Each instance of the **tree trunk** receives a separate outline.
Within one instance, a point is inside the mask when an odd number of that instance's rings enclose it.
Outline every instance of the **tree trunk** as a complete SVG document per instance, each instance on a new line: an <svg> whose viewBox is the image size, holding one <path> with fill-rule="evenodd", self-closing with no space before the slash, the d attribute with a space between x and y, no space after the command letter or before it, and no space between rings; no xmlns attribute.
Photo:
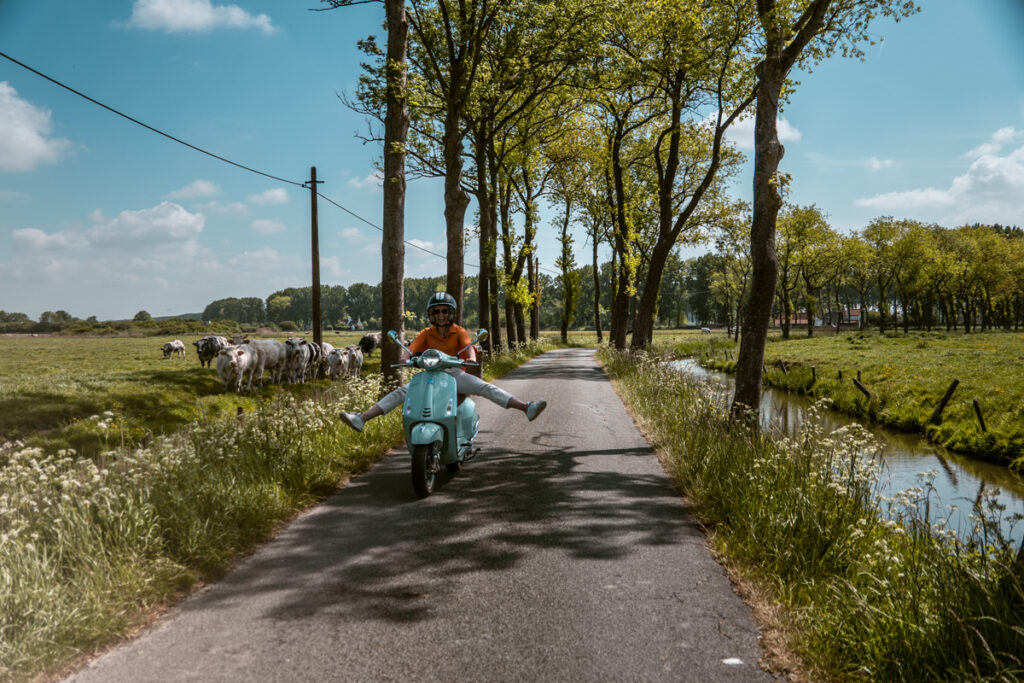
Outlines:
<svg viewBox="0 0 1024 683"><path fill-rule="evenodd" d="M490 330L490 309L491 255L494 250L494 242L492 238L491 210L487 170L487 158L484 140L486 136L483 125L477 135L476 159L477 171L477 183L476 196L478 205L479 237L479 246L478 304L479 316L478 327ZM493 334L483 341L483 349L490 354L493 348Z"/></svg>
<svg viewBox="0 0 1024 683"><path fill-rule="evenodd" d="M540 297L538 275L538 268L539 264L536 256L532 255L528 257L528 275L532 300L530 306L530 338L533 342L539 339L539 309Z"/></svg>
<svg viewBox="0 0 1024 683"><path fill-rule="evenodd" d="M736 381L732 409L733 416L740 416L750 411L757 411L760 403L763 360L779 268L775 246L775 233L777 216L782 204L776 175L785 149L778 140L777 123L780 93L789 67L782 64L780 58L768 56L759 66L755 120L754 196L751 232L751 270L750 291L743 317L743 329L736 369Z"/></svg>
<svg viewBox="0 0 1024 683"><path fill-rule="evenodd" d="M674 235L671 239L659 238L652 251L645 284L637 306L631 342L631 348L636 349L644 348L652 343L653 337L653 323L657 310L660 288L666 263L675 243Z"/></svg>
<svg viewBox="0 0 1024 683"><path fill-rule="evenodd" d="M450 105L446 115L444 139L443 138L445 171L445 212L447 247L447 266L446 289L455 299L457 304L456 323L461 325L463 321L464 271L464 227L465 213L469 203L469 197L462 187L462 155L463 151L460 115L461 107Z"/></svg>
<svg viewBox="0 0 1024 683"><path fill-rule="evenodd" d="M387 82L384 140L384 162L382 263L381 322L383 331L394 330L400 335L404 333L404 221L405 179L405 150L409 122L406 97L408 25L404 0L386 0L385 5L387 31L386 66ZM401 383L403 378L401 368L392 368L399 360L400 346L392 343L383 343L381 349L381 371L386 384Z"/></svg>
<svg viewBox="0 0 1024 683"><path fill-rule="evenodd" d="M629 234L625 210L624 170L621 165L621 140L615 137L612 142L612 165L613 169L615 220L613 247L617 255L617 270L614 282L610 329L609 335L612 346L620 350L625 349L629 314L629 292L632 282L632 276L629 256Z"/></svg>
<svg viewBox="0 0 1024 683"><path fill-rule="evenodd" d="M601 297L599 259L598 249L599 245L596 226L593 237L593 248L592 255L593 269L594 291L595 326L599 345L603 342L603 337L601 320L600 299Z"/></svg>

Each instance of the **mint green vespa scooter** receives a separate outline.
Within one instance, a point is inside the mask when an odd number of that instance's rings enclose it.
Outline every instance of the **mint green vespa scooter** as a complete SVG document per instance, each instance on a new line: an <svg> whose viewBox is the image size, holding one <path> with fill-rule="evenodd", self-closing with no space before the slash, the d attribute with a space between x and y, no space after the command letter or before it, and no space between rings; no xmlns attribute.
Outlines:
<svg viewBox="0 0 1024 683"><path fill-rule="evenodd" d="M393 330L388 332L388 337L405 348L410 355L408 360L393 367L406 367L423 370L413 376L409 383L402 411L406 440L412 459L412 484L418 496L423 499L433 492L437 476L443 466L450 473L457 473L465 462L474 457L473 441L479 431L479 417L474 400L468 396L460 397L457 392L455 378L444 371L449 368L463 368L478 365L435 349L428 349L418 356L413 355L407 344L403 343ZM482 328L474 336L470 345L486 339L488 332Z"/></svg>

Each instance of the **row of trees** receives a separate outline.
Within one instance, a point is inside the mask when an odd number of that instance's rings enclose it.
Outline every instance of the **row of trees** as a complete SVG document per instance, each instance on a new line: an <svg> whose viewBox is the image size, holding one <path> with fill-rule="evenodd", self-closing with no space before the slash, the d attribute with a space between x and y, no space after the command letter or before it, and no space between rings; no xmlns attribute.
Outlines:
<svg viewBox="0 0 1024 683"><path fill-rule="evenodd" d="M665 269L675 246L731 212L721 183L740 159L723 141L726 129L756 101L750 285L735 403L757 406L761 364L777 274L773 235L785 179L777 173L783 151L776 132L777 113L793 67L816 62L838 51L858 57L871 19L885 14L899 18L917 10L910 0L613 0L598 5L580 0L541 4L527 0L384 0L388 39L386 52L372 38L362 43L371 60L352 105L383 125L373 138L383 140L384 222L382 315L384 326L401 326L403 313L404 201L406 161L414 174L444 177L448 253L446 287L461 304L464 297L464 217L472 196L476 198L481 270L478 294L481 324L499 330L499 291L504 291L505 321L510 339L520 341L537 326L537 264L533 253L538 223L537 201L545 196L564 210L564 226L572 219L585 226L594 245L605 241L613 248L612 298L609 337L621 349L632 326L634 347L649 344ZM558 264L566 298L576 295L575 266L564 250ZM336 8L366 0L324 0ZM571 238L562 227L563 244Z"/></svg>
<svg viewBox="0 0 1024 683"><path fill-rule="evenodd" d="M786 206L779 215L776 245L779 266L774 309L784 337L789 339L795 311L806 314L808 336L813 335L815 318L841 325L845 311L860 309L858 323L864 328L869 315L883 333L896 325L926 329L941 326L950 331L963 326L964 331L1019 328L1024 317L1024 231L1015 227L973 225L950 229L913 220L878 217L862 230L848 236L833 231L821 209L813 206ZM749 288L750 259L742 229L724 229L717 240L708 287L730 326L735 324Z"/></svg>

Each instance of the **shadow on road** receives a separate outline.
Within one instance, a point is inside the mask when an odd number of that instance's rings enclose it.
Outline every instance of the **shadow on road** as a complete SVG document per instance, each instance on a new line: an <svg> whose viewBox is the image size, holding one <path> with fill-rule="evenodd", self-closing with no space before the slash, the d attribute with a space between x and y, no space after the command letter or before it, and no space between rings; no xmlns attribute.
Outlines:
<svg viewBox="0 0 1024 683"><path fill-rule="evenodd" d="M406 454L391 455L367 474L351 482L319 508L290 526L274 544L231 574L203 602L203 610L248 599L260 591L282 592L270 617L284 620L299 619L327 611L332 618L350 621L371 620L405 622L431 619L434 605L455 590L461 575L509 568L539 549L560 549L573 559L613 560L647 545L701 543L703 538L693 521L682 520L682 506L664 475L638 475L615 471L589 471L588 462L611 457L652 455L648 448L579 451L568 449L544 450L542 454L511 451L484 453L456 476L447 475L432 497L419 501L412 490Z"/></svg>

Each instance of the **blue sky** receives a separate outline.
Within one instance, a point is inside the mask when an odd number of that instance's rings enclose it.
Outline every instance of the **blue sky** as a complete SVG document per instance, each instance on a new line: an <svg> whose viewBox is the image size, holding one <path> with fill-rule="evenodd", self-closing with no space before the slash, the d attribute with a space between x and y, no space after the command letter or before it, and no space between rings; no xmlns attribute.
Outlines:
<svg viewBox="0 0 1024 683"><path fill-rule="evenodd" d="M216 298L256 296L310 283L309 193L300 187L244 171L194 151L120 118L0 57L0 309L38 316L44 311L63 309L78 317L124 318L144 309L157 316L199 311ZM115 0L99 3L0 0L0 51L132 117L208 151L285 180L302 183L316 165L322 193L379 226L382 194L372 175L377 149L355 138L365 124L337 98L354 90L361 59L355 40L381 31L383 6L373 3L329 12L311 12L317 1ZM878 215L892 215L955 226L969 221L1024 225L1024 4L1018 0L924 0L922 13L900 23L878 22L871 31L879 44L867 48L867 62L834 59L803 75L780 121L787 152L781 169L793 175L790 202L819 205L843 233L861 228ZM320 200L321 281L328 285L380 280L379 231ZM407 240L444 254L443 205L438 181L413 181L407 199ZM410 277L444 274L444 262L439 258L408 247L406 273ZM545 236L538 249L542 267L553 269L557 244ZM744 123L730 138L751 154L752 126ZM735 197L751 198L749 170L733 183ZM587 248L578 237L578 262L588 262ZM475 244L466 259L475 264Z"/></svg>

